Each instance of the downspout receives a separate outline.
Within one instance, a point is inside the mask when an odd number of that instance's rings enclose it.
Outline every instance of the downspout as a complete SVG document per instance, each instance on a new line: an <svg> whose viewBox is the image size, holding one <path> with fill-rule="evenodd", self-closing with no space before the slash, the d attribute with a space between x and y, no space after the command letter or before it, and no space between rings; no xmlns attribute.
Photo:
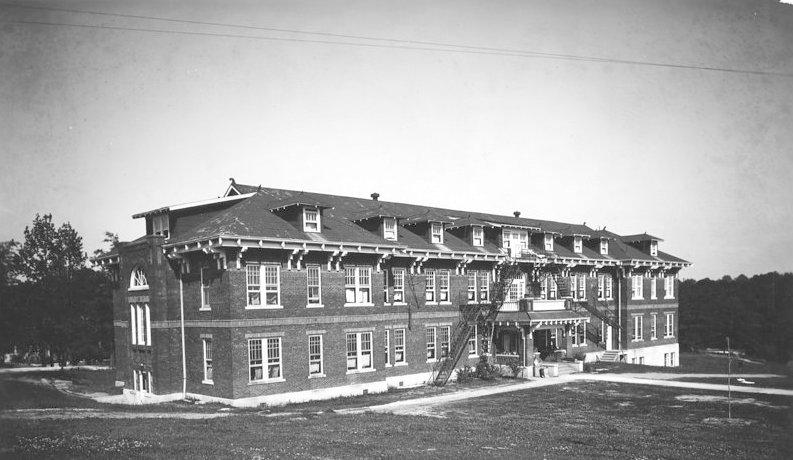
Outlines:
<svg viewBox="0 0 793 460"><path fill-rule="evenodd" d="M619 327L617 331L618 333L618 350L621 356L622 352L622 336L623 332L621 316L622 309L621 290L621 285L622 275L620 271L618 271L618 323Z"/></svg>
<svg viewBox="0 0 793 460"><path fill-rule="evenodd" d="M183 282L181 274L179 278L180 292L180 315L182 360L182 390L183 398L186 398L186 385L187 381L186 362L185 339L184 305L183 290Z"/></svg>

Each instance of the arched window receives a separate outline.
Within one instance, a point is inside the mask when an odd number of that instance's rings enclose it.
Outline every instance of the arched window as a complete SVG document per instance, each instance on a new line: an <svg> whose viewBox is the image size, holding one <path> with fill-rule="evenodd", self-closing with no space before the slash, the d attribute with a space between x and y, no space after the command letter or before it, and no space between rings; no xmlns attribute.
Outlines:
<svg viewBox="0 0 793 460"><path fill-rule="evenodd" d="M148 289L148 284L147 279L145 273L142 268L136 267L132 272L130 279L130 285L129 290L135 290Z"/></svg>

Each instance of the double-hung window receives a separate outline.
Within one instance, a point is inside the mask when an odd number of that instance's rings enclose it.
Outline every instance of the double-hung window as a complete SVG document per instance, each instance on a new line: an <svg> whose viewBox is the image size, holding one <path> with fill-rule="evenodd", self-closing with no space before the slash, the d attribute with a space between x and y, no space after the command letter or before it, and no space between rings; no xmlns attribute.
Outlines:
<svg viewBox="0 0 793 460"><path fill-rule="evenodd" d="M547 294L549 300L553 300L557 299L557 285L556 280L551 276L547 276L546 280L548 284Z"/></svg>
<svg viewBox="0 0 793 460"><path fill-rule="evenodd" d="M544 249L547 251L553 251L554 247L554 243L553 236L552 234L545 234L544 237Z"/></svg>
<svg viewBox="0 0 793 460"><path fill-rule="evenodd" d="M247 303L248 307L262 307L262 291L264 291L264 308L276 308L280 307L280 266L272 264L264 264L248 263L246 267Z"/></svg>
<svg viewBox="0 0 793 460"><path fill-rule="evenodd" d="M436 302L435 281L436 277L436 273L434 269L425 269L425 298L426 302L431 303Z"/></svg>
<svg viewBox="0 0 793 460"><path fill-rule="evenodd" d="M203 383L208 384L213 384L213 369L212 346L212 338L202 338L203 344Z"/></svg>
<svg viewBox="0 0 793 460"><path fill-rule="evenodd" d="M450 328L447 325L446 327L438 327L438 343L440 350L440 358L447 358L449 354Z"/></svg>
<svg viewBox="0 0 793 460"><path fill-rule="evenodd" d="M304 232L320 232L320 217L318 209L310 209L306 208L303 210L303 214Z"/></svg>
<svg viewBox="0 0 793 460"><path fill-rule="evenodd" d="M583 246L582 237L578 236L574 236L574 243L573 247L575 253L582 253L583 249Z"/></svg>
<svg viewBox="0 0 793 460"><path fill-rule="evenodd" d="M431 225L431 242L437 244L444 244L443 235L443 227L442 223L434 222Z"/></svg>
<svg viewBox="0 0 793 460"><path fill-rule="evenodd" d="M307 266L306 270L307 278L307 302L309 307L318 307L322 306L321 297L321 287L320 266Z"/></svg>
<svg viewBox="0 0 793 460"><path fill-rule="evenodd" d="M393 303L403 303L405 298L404 295L405 271L403 268L392 268L393 282Z"/></svg>
<svg viewBox="0 0 793 460"><path fill-rule="evenodd" d="M426 328L426 355L428 363L437 359L436 346L436 330L434 327Z"/></svg>
<svg viewBox="0 0 793 460"><path fill-rule="evenodd" d="M478 288L479 294L479 302L485 302L489 301L490 281L490 272L486 271L480 271L477 275Z"/></svg>
<svg viewBox="0 0 793 460"><path fill-rule="evenodd" d="M276 338L254 339L250 339L248 343L249 353L249 378L250 382L263 382L277 380L282 380L281 337Z"/></svg>
<svg viewBox="0 0 793 460"><path fill-rule="evenodd" d="M667 338L675 336L674 335L674 314L672 313L667 313L666 316L665 331L665 335L663 336Z"/></svg>
<svg viewBox="0 0 793 460"><path fill-rule="evenodd" d="M651 278L650 289L650 298L654 300L655 299L657 299L657 279L658 278L655 277Z"/></svg>
<svg viewBox="0 0 793 460"><path fill-rule="evenodd" d="M362 332L358 333L346 333L347 362L347 369L348 373L373 369L372 354L372 332Z"/></svg>
<svg viewBox="0 0 793 460"><path fill-rule="evenodd" d="M392 366L390 351L391 347L391 330L387 329L386 328L384 336L384 360L385 366Z"/></svg>
<svg viewBox="0 0 793 460"><path fill-rule="evenodd" d="M371 267L345 267L345 298L346 304L359 305L371 305Z"/></svg>
<svg viewBox="0 0 793 460"><path fill-rule="evenodd" d="M605 278L605 297L610 300L613 299L613 278L609 275L608 274Z"/></svg>
<svg viewBox="0 0 793 460"><path fill-rule="evenodd" d="M438 286L439 290L438 295L440 302L450 302L450 270L438 270Z"/></svg>
<svg viewBox="0 0 793 460"><path fill-rule="evenodd" d="M431 362L439 358L447 358L449 353L450 326L443 326L441 327L430 327L426 328L427 348L427 361Z"/></svg>
<svg viewBox="0 0 793 460"><path fill-rule="evenodd" d="M393 329L394 351L394 365L402 364L406 363L405 348L405 329Z"/></svg>
<svg viewBox="0 0 793 460"><path fill-rule="evenodd" d="M608 240L604 239L600 239L600 254L603 255L608 255L609 249L608 244Z"/></svg>
<svg viewBox="0 0 793 460"><path fill-rule="evenodd" d="M388 240L397 241L397 232L396 219L386 217L383 221L383 235L384 239Z"/></svg>
<svg viewBox="0 0 793 460"><path fill-rule="evenodd" d="M472 229L472 240L473 246L482 247L484 242L483 227L473 226Z"/></svg>
<svg viewBox="0 0 793 460"><path fill-rule="evenodd" d="M674 276L665 276L664 297L666 299L674 299Z"/></svg>
<svg viewBox="0 0 793 460"><path fill-rule="evenodd" d="M324 376L323 359L323 344L322 335L311 335L308 337L309 353L309 377L319 377Z"/></svg>
<svg viewBox="0 0 793 460"><path fill-rule="evenodd" d="M599 274L597 279L598 281L598 292L597 296L599 300L604 300L605 298L605 275L601 274Z"/></svg>
<svg viewBox="0 0 793 460"><path fill-rule="evenodd" d="M477 273L475 272L469 272L467 275L467 301L472 303L477 301L477 291L476 287Z"/></svg>
<svg viewBox="0 0 793 460"><path fill-rule="evenodd" d="M651 334L651 340L656 340L657 338L657 314L653 313L651 315L651 326L650 330Z"/></svg>
<svg viewBox="0 0 793 460"><path fill-rule="evenodd" d="M477 348L478 334L477 326L476 323L472 329L471 329L469 338L468 343L468 356L474 356L478 355L478 346Z"/></svg>
<svg viewBox="0 0 793 460"><path fill-rule="evenodd" d="M641 300L644 298L643 291L643 276L639 275L633 275L631 279L632 279L632 299L637 300Z"/></svg>
<svg viewBox="0 0 793 460"><path fill-rule="evenodd" d="M650 244L650 255L655 257L656 256L658 255L658 242L656 241L651 241Z"/></svg>
<svg viewBox="0 0 793 460"><path fill-rule="evenodd" d="M586 275L583 275L583 274L578 276L578 286L577 284L578 292L578 299L581 300L585 300L586 298L586 279L587 279Z"/></svg>
<svg viewBox="0 0 793 460"><path fill-rule="evenodd" d="M633 317L633 324L631 338L632 341L643 341L643 318L640 314Z"/></svg>
<svg viewBox="0 0 793 460"><path fill-rule="evenodd" d="M206 267L202 267L200 270L200 293L201 301L200 310L210 310L209 295L209 288L210 284L209 269Z"/></svg>
<svg viewBox="0 0 793 460"><path fill-rule="evenodd" d="M569 279L570 283L570 293L571 297L576 298L577 294L577 276L575 275L571 275Z"/></svg>
<svg viewBox="0 0 793 460"><path fill-rule="evenodd" d="M137 303L135 304L130 304L130 317L131 339L131 344L141 346L151 346L151 325L149 304L144 304Z"/></svg>

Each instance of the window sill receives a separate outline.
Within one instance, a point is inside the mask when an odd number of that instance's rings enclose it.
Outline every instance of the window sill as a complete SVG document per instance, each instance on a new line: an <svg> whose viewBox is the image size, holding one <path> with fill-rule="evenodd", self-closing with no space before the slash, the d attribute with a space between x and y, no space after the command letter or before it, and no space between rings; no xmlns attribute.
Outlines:
<svg viewBox="0 0 793 460"><path fill-rule="evenodd" d="M283 305L248 305L244 308L247 310L264 310L269 309L274 310L279 309L283 309Z"/></svg>
<svg viewBox="0 0 793 460"><path fill-rule="evenodd" d="M344 307L373 307L376 305L373 303L346 303L345 302Z"/></svg>
<svg viewBox="0 0 793 460"><path fill-rule="evenodd" d="M427 359L426 363L436 363L437 361L437 359Z"/></svg>
<svg viewBox="0 0 793 460"><path fill-rule="evenodd" d="M673 338L675 337L672 335L666 336L666 335L662 338L666 339Z"/></svg>
<svg viewBox="0 0 793 460"><path fill-rule="evenodd" d="M649 340L654 341L659 339L657 337L653 337Z"/></svg>
<svg viewBox="0 0 793 460"><path fill-rule="evenodd" d="M351 370L347 370L346 374L348 375L353 374L357 374L374 372L377 370L373 368L369 369L361 369Z"/></svg>
<svg viewBox="0 0 793 460"><path fill-rule="evenodd" d="M405 302L395 302L391 303L391 306L405 306L408 304Z"/></svg>
<svg viewBox="0 0 793 460"><path fill-rule="evenodd" d="M676 298L672 297L666 297L665 295L664 300L673 300Z"/></svg>
<svg viewBox="0 0 793 460"><path fill-rule="evenodd" d="M631 342L641 342L645 340L642 339L631 339Z"/></svg>
<svg viewBox="0 0 793 460"><path fill-rule="evenodd" d="M643 297L632 297L631 300L645 300L645 298Z"/></svg>
<svg viewBox="0 0 793 460"><path fill-rule="evenodd" d="M146 285L144 286L138 286L130 287L129 286L128 291L137 291L148 290L150 286Z"/></svg>
<svg viewBox="0 0 793 460"><path fill-rule="evenodd" d="M201 307L197 310L200 311L211 311L211 308L208 306L204 307Z"/></svg>
<svg viewBox="0 0 793 460"><path fill-rule="evenodd" d="M438 302L432 301L425 301L425 305L438 305Z"/></svg>
<svg viewBox="0 0 793 460"><path fill-rule="evenodd" d="M326 377L326 374L322 373L320 374L312 374L307 377L310 379L322 378Z"/></svg>
<svg viewBox="0 0 793 460"><path fill-rule="evenodd" d="M450 301L443 301L439 302L439 305L452 305L452 302Z"/></svg>
<svg viewBox="0 0 793 460"><path fill-rule="evenodd" d="M283 378L277 378L273 379L270 379L253 381L249 381L248 386L254 385L266 384L273 383L283 382L287 381Z"/></svg>
<svg viewBox="0 0 793 460"><path fill-rule="evenodd" d="M324 305L322 304L308 304L307 303L306 308L324 308Z"/></svg>
<svg viewBox="0 0 793 460"><path fill-rule="evenodd" d="M401 367L408 366L408 363L406 362L399 362L401 363L396 363L392 366L395 367Z"/></svg>
<svg viewBox="0 0 793 460"><path fill-rule="evenodd" d="M211 380L204 380L200 383L204 384L209 385L214 385L214 382Z"/></svg>

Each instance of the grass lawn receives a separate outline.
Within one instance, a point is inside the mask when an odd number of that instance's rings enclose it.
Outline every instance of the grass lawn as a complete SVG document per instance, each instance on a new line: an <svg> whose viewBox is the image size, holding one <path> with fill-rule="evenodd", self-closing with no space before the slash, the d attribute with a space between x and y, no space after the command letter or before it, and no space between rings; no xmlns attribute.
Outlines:
<svg viewBox="0 0 793 460"><path fill-rule="evenodd" d="M589 369L601 369L605 372L618 373L639 373L654 372L677 373L728 373L728 357L724 356L695 353L680 353L680 367L662 367L623 363L614 363L600 362L588 364ZM793 370L781 363L763 362L746 362L732 358L732 373L769 373L783 375L793 378Z"/></svg>

